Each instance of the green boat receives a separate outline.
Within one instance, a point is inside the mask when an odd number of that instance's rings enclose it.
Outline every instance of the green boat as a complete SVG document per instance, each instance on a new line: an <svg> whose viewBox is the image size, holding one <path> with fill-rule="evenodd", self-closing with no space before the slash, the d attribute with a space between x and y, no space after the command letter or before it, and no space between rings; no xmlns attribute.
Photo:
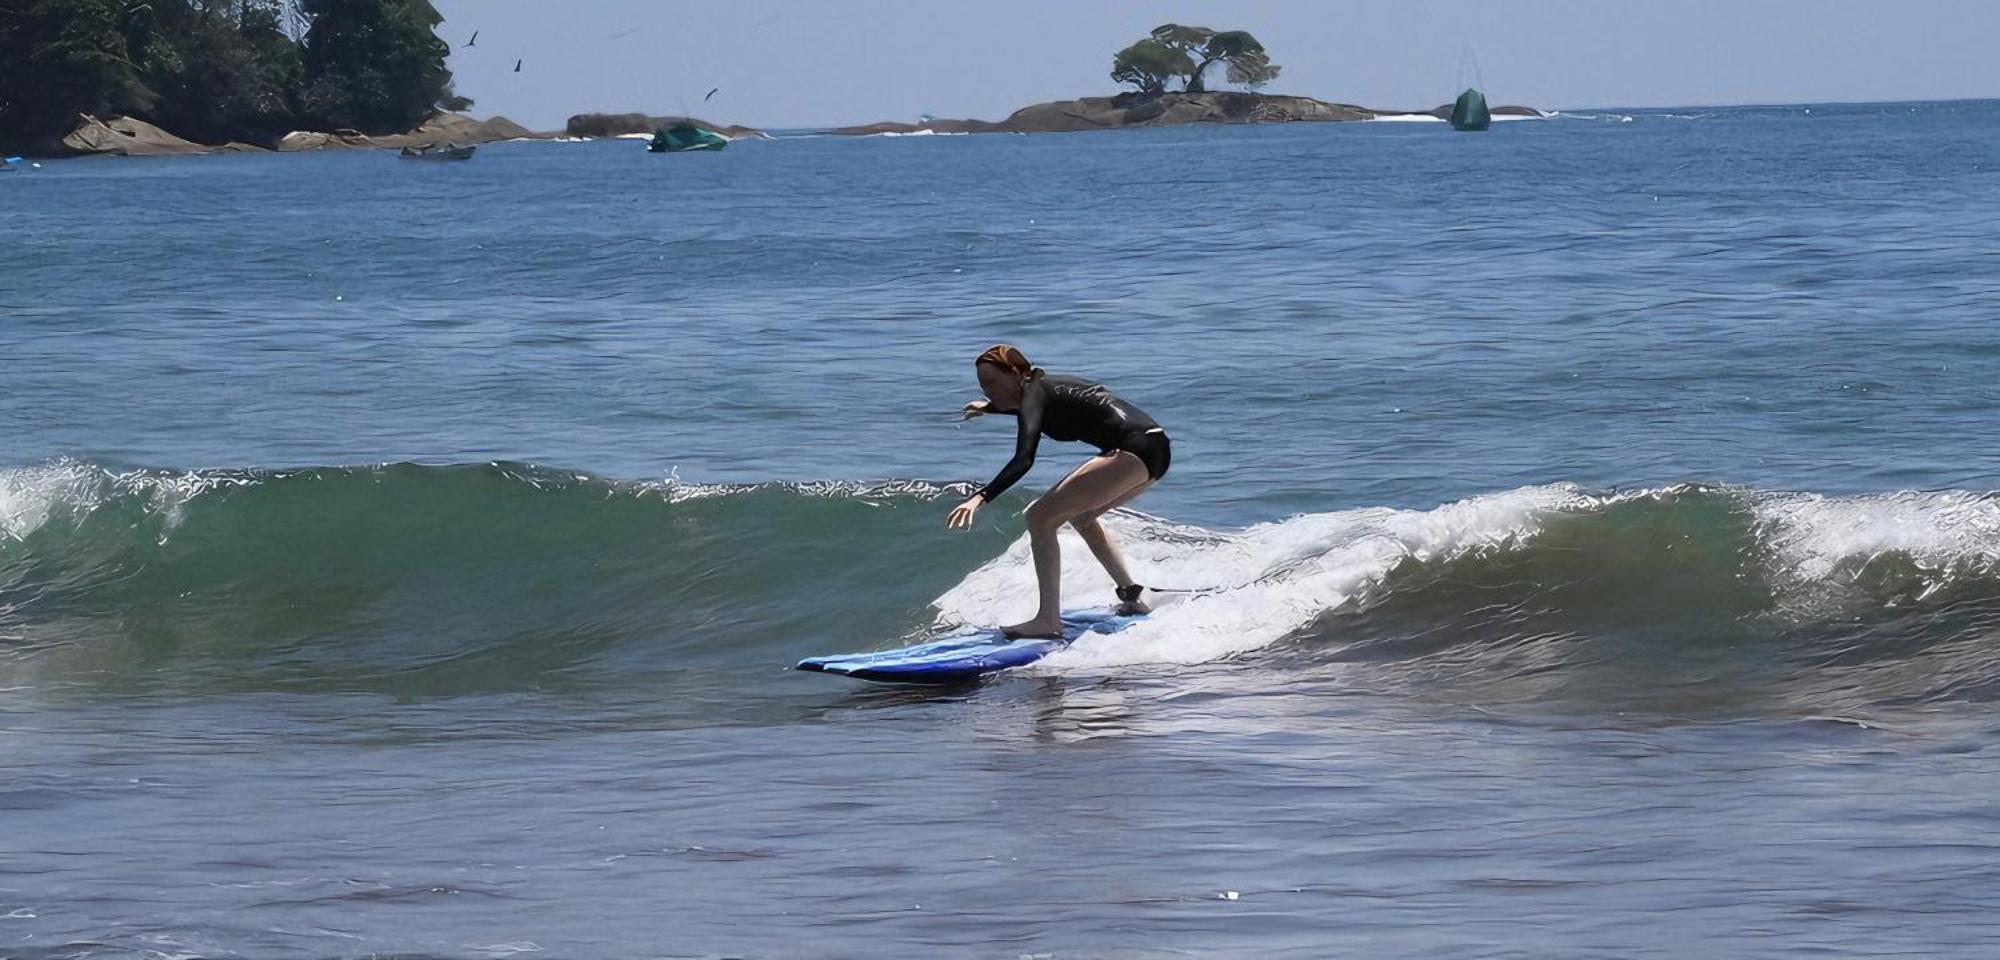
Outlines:
<svg viewBox="0 0 2000 960"><path fill-rule="evenodd" d="M1451 126L1457 131L1485 131L1490 127L1491 117L1486 99L1480 91L1474 88L1468 88L1456 98L1449 119Z"/></svg>
<svg viewBox="0 0 2000 960"><path fill-rule="evenodd" d="M673 126L658 129L648 145L648 151L658 153L721 150L729 144L728 138L690 123L681 123Z"/></svg>

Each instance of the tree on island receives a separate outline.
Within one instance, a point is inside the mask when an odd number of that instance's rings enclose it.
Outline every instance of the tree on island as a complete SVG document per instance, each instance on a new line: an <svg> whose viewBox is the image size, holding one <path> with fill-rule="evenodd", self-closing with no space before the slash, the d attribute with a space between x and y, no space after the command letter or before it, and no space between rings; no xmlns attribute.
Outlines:
<svg viewBox="0 0 2000 960"><path fill-rule="evenodd" d="M1148 38L1121 50L1114 58L1112 79L1136 85L1142 95L1155 95L1165 92L1168 81L1181 77L1184 91L1192 93L1206 92L1205 77L1213 65L1226 64L1228 81L1256 89L1278 76L1280 68L1271 62L1263 46L1247 31L1234 30L1218 32L1207 28L1168 23L1155 28Z"/></svg>
<svg viewBox="0 0 2000 960"><path fill-rule="evenodd" d="M419 125L438 109L463 110L472 102L454 94L445 60L450 48L433 33L442 18L427 0L0 0L0 143L18 146L46 144L74 129L79 115L133 116L202 142L270 141L293 129L350 128L366 133L404 132Z"/></svg>
<svg viewBox="0 0 2000 960"><path fill-rule="evenodd" d="M1271 62L1262 44L1246 31L1221 31L1211 36L1204 44L1201 52L1203 59L1190 79L1190 90L1203 90L1203 78L1208 68L1218 63L1226 64L1226 78L1228 82L1240 84L1256 89L1276 78L1282 68Z"/></svg>
<svg viewBox="0 0 2000 960"><path fill-rule="evenodd" d="M1177 77L1186 78L1193 69L1194 63L1187 53L1154 39L1145 39L1129 46L1115 54L1111 78L1119 82L1135 84L1141 94L1155 95L1165 91L1167 82Z"/></svg>

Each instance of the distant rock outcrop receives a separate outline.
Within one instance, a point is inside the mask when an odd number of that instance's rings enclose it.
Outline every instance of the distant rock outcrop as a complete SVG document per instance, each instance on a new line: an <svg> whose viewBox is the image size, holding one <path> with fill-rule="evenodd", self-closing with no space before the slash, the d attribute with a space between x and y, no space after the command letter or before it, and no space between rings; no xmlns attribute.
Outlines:
<svg viewBox="0 0 2000 960"><path fill-rule="evenodd" d="M1206 123L1256 123L1321 122L1369 119L1373 114L1363 108L1304 97L1232 92L1170 93L1151 96L1127 93L1112 97L1094 97L1034 104L1016 111L1003 121L953 120L929 120L915 124L881 123L834 129L839 134L1002 132L1039 133Z"/></svg>
<svg viewBox="0 0 2000 960"><path fill-rule="evenodd" d="M756 129L738 125L723 125L695 118L671 116L653 116L641 113L625 113L619 114L589 113L576 115L568 119L565 130L567 135L573 137L602 138L636 134L650 135L659 129L685 123L734 139L745 137L761 137L764 133Z"/></svg>
<svg viewBox="0 0 2000 960"><path fill-rule="evenodd" d="M353 131L320 132L298 131L287 134L269 147L285 152L320 149L365 149L431 145L443 143L471 144L522 138L544 138L552 135L534 133L502 116L482 121L457 114L437 114L418 129L404 134L369 136ZM187 155L226 152L263 151L266 147L234 142L220 145L207 145L185 140L149 123L128 116L105 120L82 114L77 127L45 152L65 156L109 155L126 156Z"/></svg>
<svg viewBox="0 0 2000 960"><path fill-rule="evenodd" d="M154 125L130 117L115 117L105 121L84 113L79 116L79 125L59 141L59 148L49 152L72 155L99 154L125 156L187 155L214 152L219 148L194 143L177 137Z"/></svg>
<svg viewBox="0 0 2000 960"><path fill-rule="evenodd" d="M914 123L884 122L837 128L829 132L846 135L983 133L990 132L1036 133L1182 125L1196 123L1264 123L1357 121L1390 115L1450 115L1449 103L1437 111L1377 111L1355 105L1323 101L1307 97L1236 92L1168 93L1149 96L1129 92L1112 97L1096 97L1040 103L1019 109L1002 121L937 119ZM1503 107L1492 110L1493 115L1544 116L1540 111L1525 107Z"/></svg>
<svg viewBox="0 0 2000 960"><path fill-rule="evenodd" d="M916 124L903 122L887 121L861 125L837 128L827 131L835 134L863 136L870 135L946 134L969 133L1010 132L1003 124L991 121L948 119L930 119Z"/></svg>
<svg viewBox="0 0 2000 960"><path fill-rule="evenodd" d="M546 139L552 135L535 133L503 116L497 116L483 121L457 114L439 113L417 129L403 134L371 136L348 130L331 132L297 131L286 134L275 146L281 152L324 149L395 149L408 146L421 147L449 143L465 145L517 139Z"/></svg>

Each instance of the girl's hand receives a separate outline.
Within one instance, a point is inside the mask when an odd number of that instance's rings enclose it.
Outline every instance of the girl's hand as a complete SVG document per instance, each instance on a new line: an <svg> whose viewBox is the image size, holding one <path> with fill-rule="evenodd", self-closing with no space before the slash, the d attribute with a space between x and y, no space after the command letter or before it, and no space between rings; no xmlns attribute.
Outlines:
<svg viewBox="0 0 2000 960"><path fill-rule="evenodd" d="M980 400L971 402L966 404L963 411L963 419L968 420L989 413L989 401Z"/></svg>
<svg viewBox="0 0 2000 960"><path fill-rule="evenodd" d="M951 510L947 520L947 529L969 529L972 524L977 510L983 501L976 495Z"/></svg>

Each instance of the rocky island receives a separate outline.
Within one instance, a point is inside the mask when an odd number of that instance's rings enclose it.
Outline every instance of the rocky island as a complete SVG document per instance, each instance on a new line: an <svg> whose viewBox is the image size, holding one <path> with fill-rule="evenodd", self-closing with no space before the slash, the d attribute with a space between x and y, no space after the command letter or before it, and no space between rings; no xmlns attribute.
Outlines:
<svg viewBox="0 0 2000 960"><path fill-rule="evenodd" d="M1137 88L1116 95L1047 102L1020 108L1004 120L928 119L915 123L884 122L835 128L828 132L849 135L948 133L1036 133L1182 125L1194 123L1265 123L1353 121L1402 116L1449 117L1451 104L1424 111L1380 110L1300 96L1266 94L1259 91L1282 72L1259 41L1246 31L1225 31L1168 23L1113 56L1111 79ZM1546 115L1530 107L1510 106L1492 110L1494 115L1536 117ZM1219 70L1226 81L1246 88L1239 91L1210 91L1207 84Z"/></svg>
<svg viewBox="0 0 2000 960"><path fill-rule="evenodd" d="M1451 104L1424 111L1382 110L1297 96L1224 91L1220 92L1167 92L1151 94L1128 92L1114 96L1047 102L1021 108L1000 122L971 119L929 119L915 123L884 122L836 128L828 132L845 135L936 133L1039 133L1170 126L1197 123L1269 123L1358 121L1400 116L1448 118ZM1546 113L1523 105L1493 108L1495 116L1543 117Z"/></svg>

